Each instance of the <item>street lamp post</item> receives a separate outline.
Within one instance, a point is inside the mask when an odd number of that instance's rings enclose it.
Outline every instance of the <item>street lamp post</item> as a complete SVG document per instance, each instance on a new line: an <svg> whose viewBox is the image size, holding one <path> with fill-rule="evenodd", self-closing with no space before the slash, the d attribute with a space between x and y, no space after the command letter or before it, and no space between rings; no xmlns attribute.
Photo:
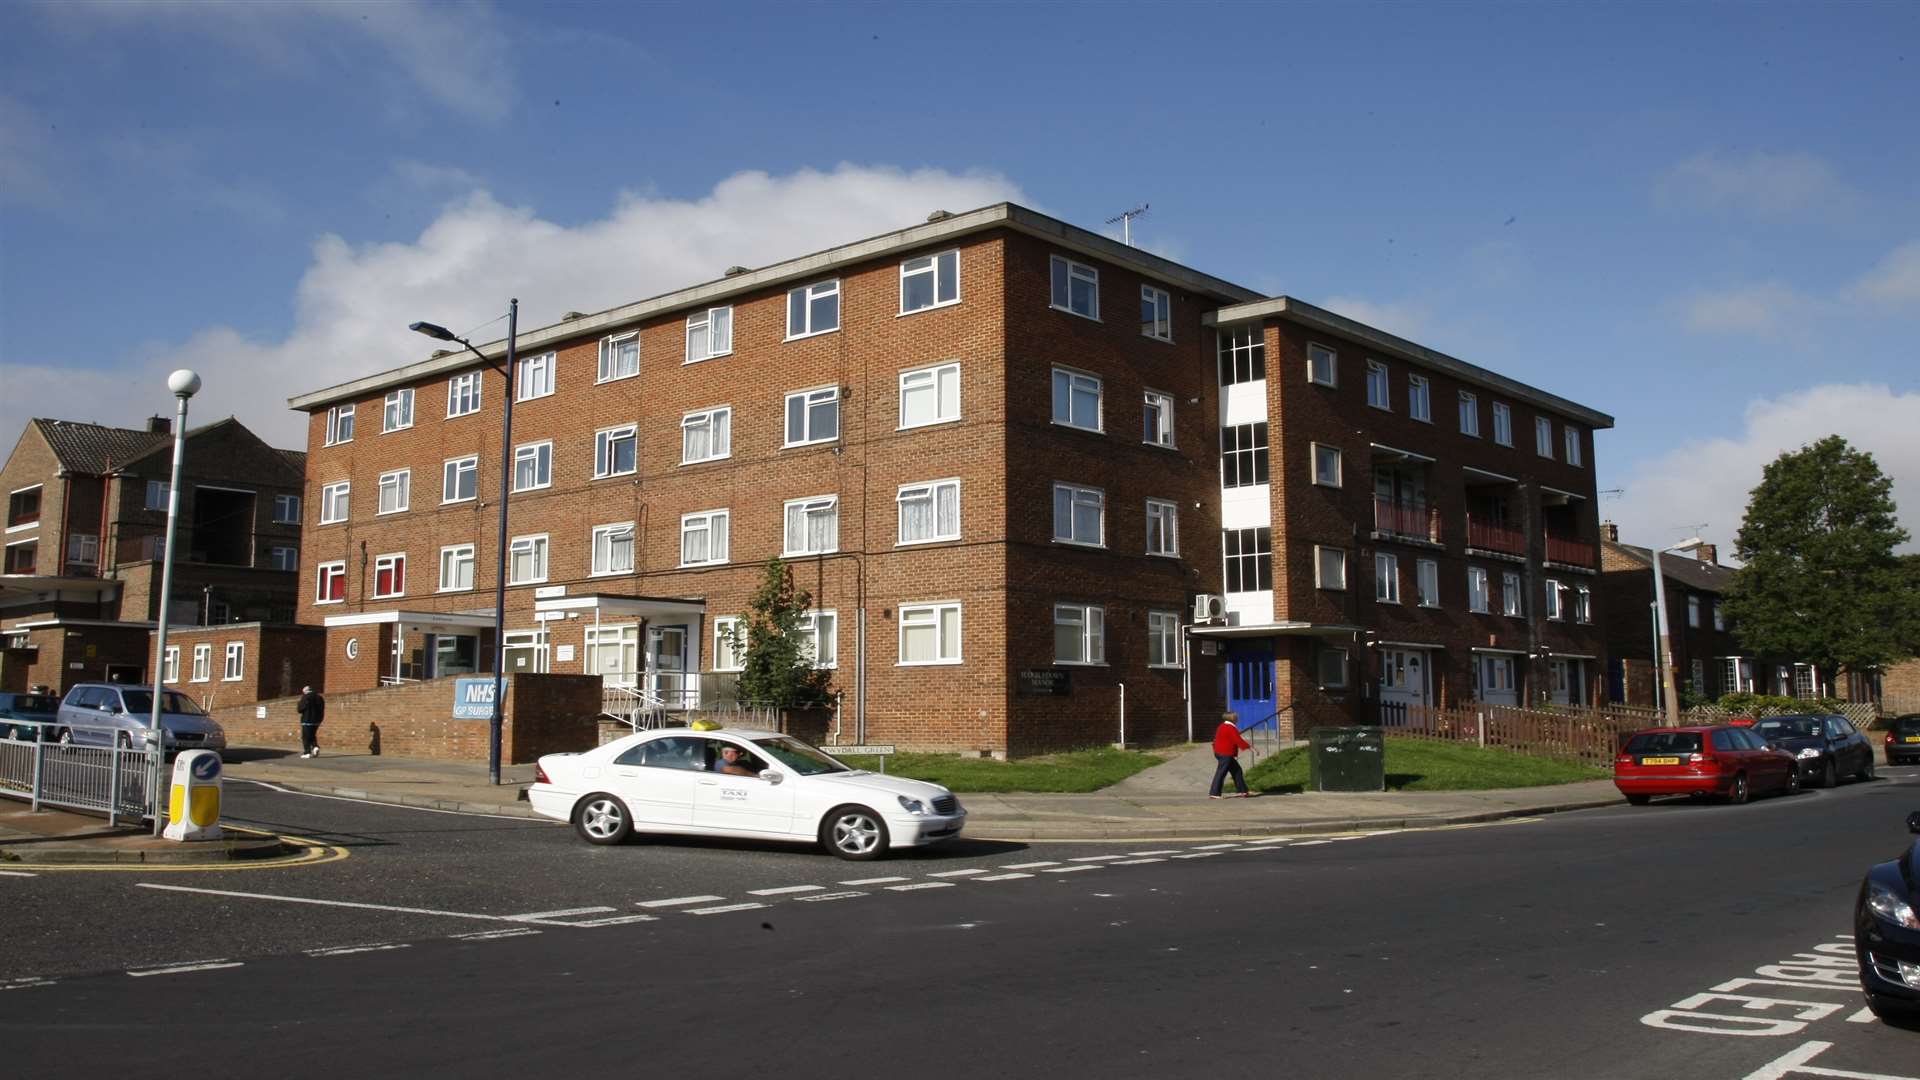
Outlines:
<svg viewBox="0 0 1920 1080"><path fill-rule="evenodd" d="M164 745L160 722L164 684L164 662L175 551L175 538L189 399L199 390L202 384L200 377L190 369L179 369L168 377L168 388L177 398L177 413L173 430L174 440L162 561L162 581L159 593L151 696L151 708L146 739L149 757L148 774L148 801L152 811L154 835L160 837L166 828L161 803L162 766L164 762Z"/></svg>
<svg viewBox="0 0 1920 1080"><path fill-rule="evenodd" d="M512 445L512 420L516 388L514 379L516 368L517 298L512 298L509 307L505 365L504 370L469 342L436 323L418 322L409 325L411 330L439 340L459 343L505 377L496 570L493 665L494 683L489 732L489 781L496 786L500 783L503 704L504 618L508 531L508 502L513 464Z"/></svg>
<svg viewBox="0 0 1920 1080"><path fill-rule="evenodd" d="M1665 549L1654 549L1651 558L1655 592L1655 609L1659 640L1659 660L1666 724L1670 727L1679 727L1679 713L1677 691L1673 663L1671 635L1664 591L1664 578L1661 568L1661 556L1664 551L1678 553L1690 551L1706 542L1697 536Z"/></svg>

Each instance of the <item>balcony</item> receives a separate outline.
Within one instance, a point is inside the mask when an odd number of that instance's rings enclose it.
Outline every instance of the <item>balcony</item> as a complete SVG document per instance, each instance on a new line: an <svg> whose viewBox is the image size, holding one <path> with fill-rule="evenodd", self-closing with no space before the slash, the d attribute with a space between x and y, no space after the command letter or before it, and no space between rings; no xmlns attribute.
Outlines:
<svg viewBox="0 0 1920 1080"><path fill-rule="evenodd" d="M1470 513L1467 518L1468 547L1505 554L1524 557L1527 552L1527 540L1523 531L1506 525L1484 520Z"/></svg>
<svg viewBox="0 0 1920 1080"><path fill-rule="evenodd" d="M1439 544L1443 542L1439 508L1432 506L1399 504L1388 498L1375 496L1375 532L1379 535Z"/></svg>
<svg viewBox="0 0 1920 1080"><path fill-rule="evenodd" d="M1546 538L1546 561L1591 569L1597 566L1595 547L1592 543L1558 537L1549 534Z"/></svg>

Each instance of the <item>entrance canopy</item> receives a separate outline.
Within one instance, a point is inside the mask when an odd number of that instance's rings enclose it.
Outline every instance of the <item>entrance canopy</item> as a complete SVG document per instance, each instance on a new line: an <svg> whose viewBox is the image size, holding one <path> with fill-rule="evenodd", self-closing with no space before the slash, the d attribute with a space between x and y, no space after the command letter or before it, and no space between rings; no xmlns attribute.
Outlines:
<svg viewBox="0 0 1920 1080"><path fill-rule="evenodd" d="M705 614L705 602L697 599L640 597L599 594L560 596L536 600L534 607L537 616L543 613L572 613L583 618L665 620L673 617L698 616Z"/></svg>
<svg viewBox="0 0 1920 1080"><path fill-rule="evenodd" d="M1192 626L1189 632L1196 637L1244 638L1285 636L1309 636L1342 637L1364 633L1364 628L1347 624L1320 624L1297 621L1244 625Z"/></svg>

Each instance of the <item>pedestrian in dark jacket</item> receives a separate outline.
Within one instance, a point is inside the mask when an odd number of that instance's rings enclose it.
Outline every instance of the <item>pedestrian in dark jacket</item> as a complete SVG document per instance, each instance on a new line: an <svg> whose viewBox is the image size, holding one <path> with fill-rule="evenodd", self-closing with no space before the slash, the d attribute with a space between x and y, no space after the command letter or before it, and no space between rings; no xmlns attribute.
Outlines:
<svg viewBox="0 0 1920 1080"><path fill-rule="evenodd" d="M298 713L303 751L302 758L318 757L317 729L324 720L325 703L324 697L310 686L304 686L296 707Z"/></svg>
<svg viewBox="0 0 1920 1080"><path fill-rule="evenodd" d="M1209 792L1209 799L1222 799L1223 783L1230 774L1238 790L1237 797L1247 797L1251 795L1241 766L1237 759L1238 752L1243 749L1251 749L1251 745L1240 732L1232 714L1227 714L1217 729L1213 741L1213 749L1217 765Z"/></svg>

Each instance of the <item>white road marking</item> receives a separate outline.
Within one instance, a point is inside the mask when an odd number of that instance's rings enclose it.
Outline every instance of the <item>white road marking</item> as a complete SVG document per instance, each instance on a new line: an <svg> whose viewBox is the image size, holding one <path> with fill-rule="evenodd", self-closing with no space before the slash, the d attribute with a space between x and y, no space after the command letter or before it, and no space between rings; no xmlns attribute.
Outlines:
<svg viewBox="0 0 1920 1080"><path fill-rule="evenodd" d="M794 897L797 902L811 902L834 901L865 896L869 894L861 891L839 891Z"/></svg>
<svg viewBox="0 0 1920 1080"><path fill-rule="evenodd" d="M30 976L11 980L0 980L0 991L27 989L55 985L56 981L34 976Z"/></svg>
<svg viewBox="0 0 1920 1080"><path fill-rule="evenodd" d="M0 870L0 876L21 877L34 877L38 875L30 872L12 871L8 871Z"/></svg>
<svg viewBox="0 0 1920 1080"><path fill-rule="evenodd" d="M1171 856L1175 859L1193 859L1209 857L1213 857L1221 853L1214 851L1205 851L1203 852L1195 852Z"/></svg>
<svg viewBox="0 0 1920 1080"><path fill-rule="evenodd" d="M890 891L911 891L940 888L955 887L955 882L927 882L887 886Z"/></svg>
<svg viewBox="0 0 1920 1080"><path fill-rule="evenodd" d="M321 957L347 955L370 952L398 950L411 947L404 943L378 943L367 945L338 947L306 950L306 955L313 957Z"/></svg>
<svg viewBox="0 0 1920 1080"><path fill-rule="evenodd" d="M1015 872L979 877L972 880L979 882L995 882L1032 878L1034 874Z"/></svg>
<svg viewBox="0 0 1920 1080"><path fill-rule="evenodd" d="M486 818L544 825L565 826L565 822L547 818L448 810L437 808L382 802L366 799L299 791L283 787L266 781L249 779L238 779L229 776L225 778L228 783L247 783L267 788L276 792L302 797L332 801L341 801L421 812Z"/></svg>
<svg viewBox="0 0 1920 1080"><path fill-rule="evenodd" d="M1822 1041L1809 1041L1768 1063L1746 1076L1743 1080L1778 1080L1793 1075L1802 1075L1841 1078L1845 1080L1920 1080L1914 1077L1890 1074L1860 1072L1813 1066L1807 1064L1834 1044Z"/></svg>
<svg viewBox="0 0 1920 1080"><path fill-rule="evenodd" d="M1039 861L1017 864L1005 864L998 869L1006 870L1021 870L1059 865L1057 861Z"/></svg>
<svg viewBox="0 0 1920 1080"><path fill-rule="evenodd" d="M710 915L765 908L770 905L756 902L752 902L712 907L686 909L686 913L694 915Z"/></svg>
<svg viewBox="0 0 1920 1080"><path fill-rule="evenodd" d="M1846 1018L1848 1023L1873 1023L1878 1020L1870 1008L1863 1007Z"/></svg>
<svg viewBox="0 0 1920 1080"><path fill-rule="evenodd" d="M1090 863L1111 861L1120 859L1124 857L1120 855L1100 855L1096 856L1076 857L1068 860L1069 862L1078 863Z"/></svg>
<svg viewBox="0 0 1920 1080"><path fill-rule="evenodd" d="M1132 866L1158 863L1166 861L1166 859L1157 857L1150 857L1125 860L1113 863L1114 866Z"/></svg>
<svg viewBox="0 0 1920 1080"><path fill-rule="evenodd" d="M963 877L988 873L985 869L969 868L956 870L932 873L926 876L933 878L940 878Z"/></svg>
<svg viewBox="0 0 1920 1080"><path fill-rule="evenodd" d="M1194 850L1217 850L1233 848L1241 846L1237 841L1232 843L1222 843L1206 845L1201 845Z"/></svg>
<svg viewBox="0 0 1920 1080"><path fill-rule="evenodd" d="M1251 845L1264 845L1287 842L1295 839L1294 837L1286 836L1274 836L1260 839L1248 842Z"/></svg>
<svg viewBox="0 0 1920 1080"><path fill-rule="evenodd" d="M859 886L909 881L909 878L902 876L884 876L878 877L840 881L838 884L849 886Z"/></svg>
<svg viewBox="0 0 1920 1080"><path fill-rule="evenodd" d="M1077 865L1073 866L1061 867L1044 870L1042 872L1054 874L1097 870L1104 867L1096 865Z"/></svg>
<svg viewBox="0 0 1920 1080"><path fill-rule="evenodd" d="M529 927L509 929L484 931L450 935L450 939L466 941L483 941L537 935L543 932Z"/></svg>
<svg viewBox="0 0 1920 1080"><path fill-rule="evenodd" d="M1290 846L1311 846L1322 845L1332 842L1329 840L1322 839L1318 840L1301 841Z"/></svg>
<svg viewBox="0 0 1920 1080"><path fill-rule="evenodd" d="M167 891L345 908L500 922L528 922L541 921L529 916L503 916L330 900L147 883L136 883L137 887ZM543 925L566 926L565 922L543 922Z"/></svg>
<svg viewBox="0 0 1920 1080"><path fill-rule="evenodd" d="M1164 849L1158 850L1132 852L1128 854L1132 857L1161 856L1173 855L1177 853L1182 849Z"/></svg>
<svg viewBox="0 0 1920 1080"><path fill-rule="evenodd" d="M572 922L564 924L573 926L589 928L623 925L645 922L658 921L659 916L648 914L633 914Z"/></svg>
<svg viewBox="0 0 1920 1080"><path fill-rule="evenodd" d="M508 916L504 917L513 921L535 921L553 919L574 915L609 913L615 911L615 908L602 906L556 910Z"/></svg>
<svg viewBox="0 0 1920 1080"><path fill-rule="evenodd" d="M769 896L824 891L824 887L816 885L800 885L754 890L748 890L749 895L762 896Z"/></svg>
<svg viewBox="0 0 1920 1080"><path fill-rule="evenodd" d="M1389 829L1373 831L1364 834L1369 837L1376 836L1390 835L1406 831L1405 829Z"/></svg>
<svg viewBox="0 0 1920 1080"><path fill-rule="evenodd" d="M130 970L126 972L129 976L140 977L222 969L243 966L242 962L232 962L217 960L139 970Z"/></svg>
<svg viewBox="0 0 1920 1080"><path fill-rule="evenodd" d="M699 903L707 903L727 899L723 896L715 895L702 895L649 901L637 902L636 906L650 909L682 906Z"/></svg>

